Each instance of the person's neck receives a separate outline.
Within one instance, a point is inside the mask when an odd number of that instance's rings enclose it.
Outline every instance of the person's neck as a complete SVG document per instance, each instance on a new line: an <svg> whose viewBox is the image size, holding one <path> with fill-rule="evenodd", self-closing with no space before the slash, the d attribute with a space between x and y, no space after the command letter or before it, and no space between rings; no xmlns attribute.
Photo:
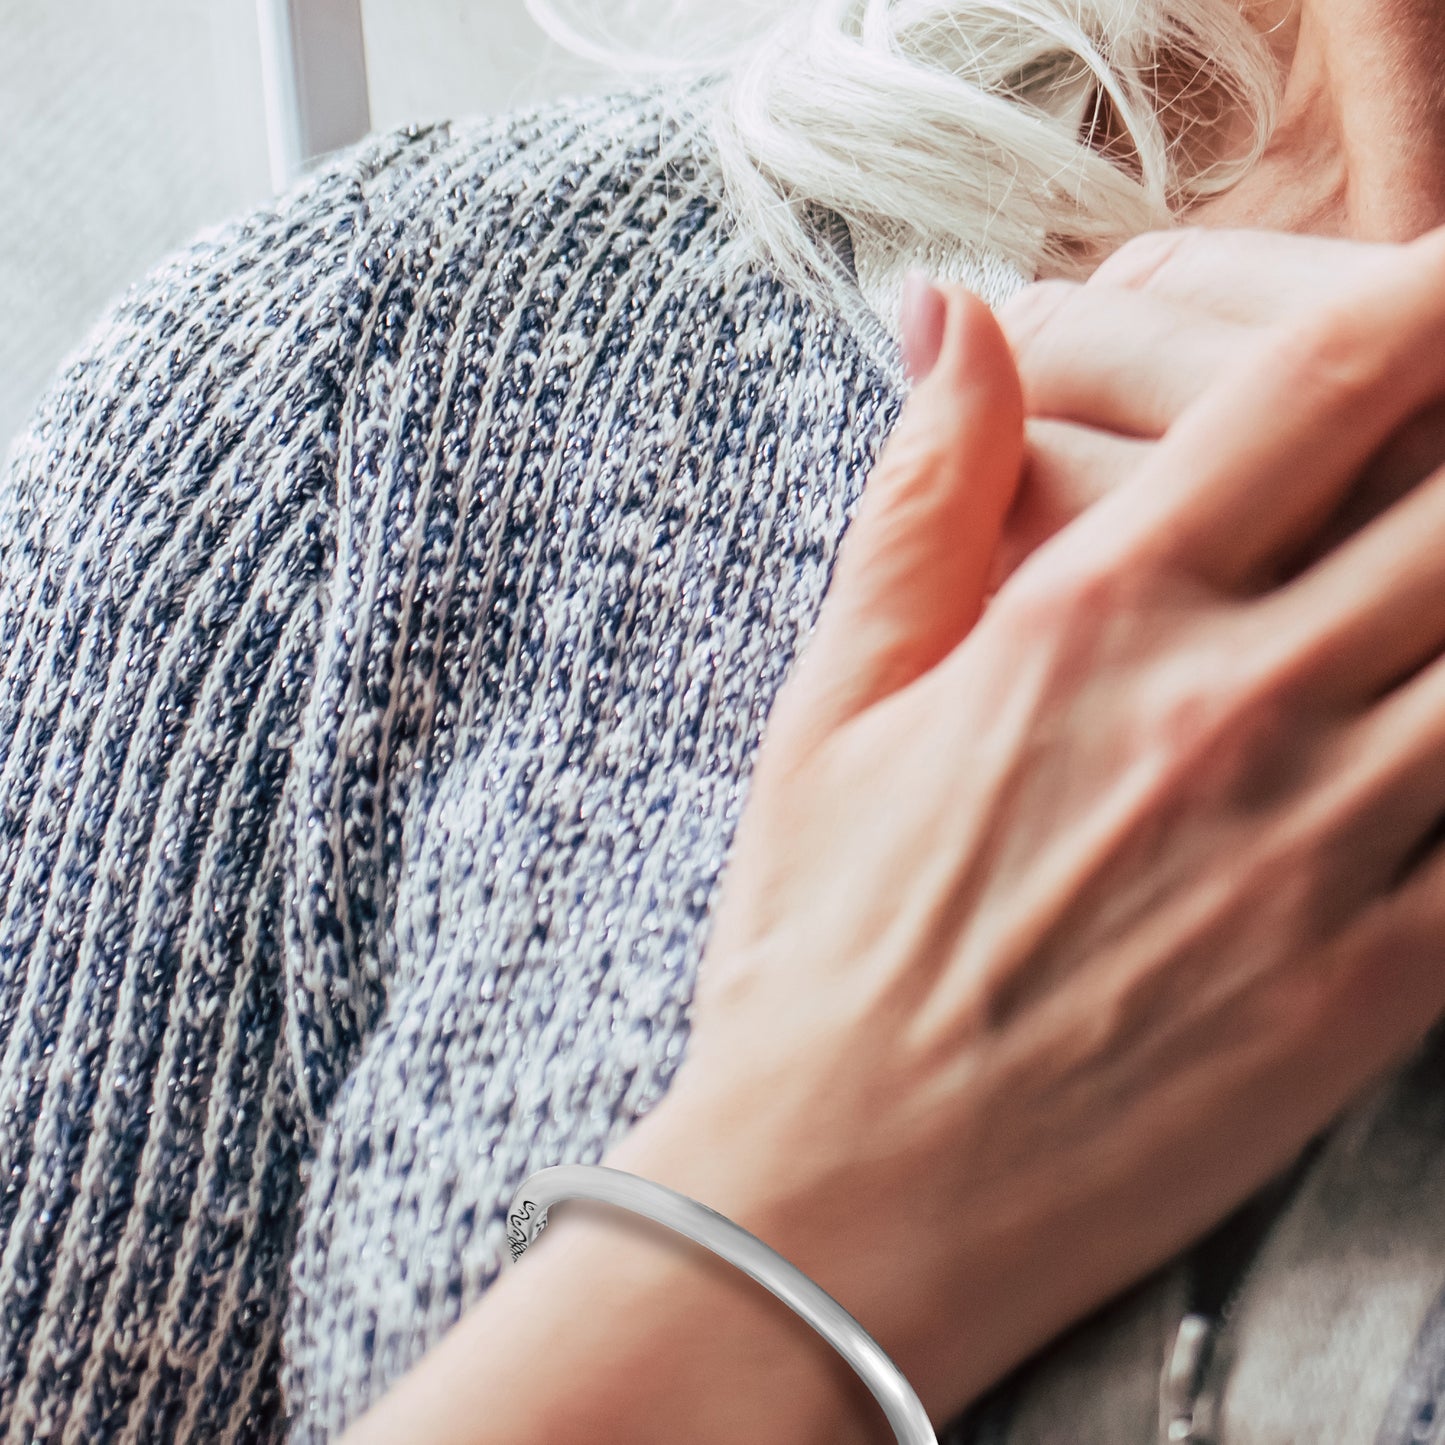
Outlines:
<svg viewBox="0 0 1445 1445"><path fill-rule="evenodd" d="M1445 5L1436 0L1267 0L1253 6L1285 65L1287 76L1280 122L1259 165L1228 194L1199 206L1186 218L1194 224L1255 227L1377 240L1405 241L1445 222Z"/></svg>

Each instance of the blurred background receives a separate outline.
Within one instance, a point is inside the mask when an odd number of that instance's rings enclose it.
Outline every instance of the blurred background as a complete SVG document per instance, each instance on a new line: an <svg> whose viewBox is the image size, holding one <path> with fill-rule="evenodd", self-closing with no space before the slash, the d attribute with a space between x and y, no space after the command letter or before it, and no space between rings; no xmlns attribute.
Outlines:
<svg viewBox="0 0 1445 1445"><path fill-rule="evenodd" d="M257 0L0 0L0 344L0 456L61 361L112 297L199 230L259 205L271 193ZM597 88L602 77L554 49L527 16L521 0L361 0L373 129L456 115L497 112L538 99Z"/></svg>

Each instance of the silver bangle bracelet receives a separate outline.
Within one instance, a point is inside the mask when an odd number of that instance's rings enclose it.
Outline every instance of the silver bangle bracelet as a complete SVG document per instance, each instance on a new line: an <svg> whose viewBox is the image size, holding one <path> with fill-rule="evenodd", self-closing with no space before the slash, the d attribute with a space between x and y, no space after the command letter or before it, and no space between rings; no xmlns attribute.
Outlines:
<svg viewBox="0 0 1445 1445"><path fill-rule="evenodd" d="M715 1210L661 1184L606 1166L562 1165L534 1172L518 1189L508 1215L507 1235L514 1264L545 1227L550 1206L568 1199L583 1198L609 1204L650 1219L690 1239L734 1265L773 1294L817 1331L848 1363L878 1401L900 1445L938 1445L929 1417L907 1380L873 1338L835 1299L760 1239Z"/></svg>

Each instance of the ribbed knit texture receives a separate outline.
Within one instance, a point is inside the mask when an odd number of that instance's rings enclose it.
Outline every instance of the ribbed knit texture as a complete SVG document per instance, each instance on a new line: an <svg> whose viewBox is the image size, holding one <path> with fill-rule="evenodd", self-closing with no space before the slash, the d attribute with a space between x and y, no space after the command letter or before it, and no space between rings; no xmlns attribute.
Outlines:
<svg viewBox="0 0 1445 1445"><path fill-rule="evenodd" d="M300 778L294 759L328 613L343 487L338 469L377 288L369 209L378 177L423 155L421 140L389 136L268 210L207 235L134 288L100 323L41 403L0 487L0 1252L0 1423L5 1441L270 1439L279 1433L278 1345L307 1135L287 1033L286 925L296 913L296 872L308 840L291 789Z"/></svg>
<svg viewBox="0 0 1445 1445"><path fill-rule="evenodd" d="M897 403L895 361L760 277L705 278L724 231L700 168L696 128L669 120L662 103L623 97L497 123L480 120L369 139L269 209L207 235L124 297L58 378L13 455L0 502L0 1415L8 1441L276 1439L283 1430L278 1345L289 1301L287 1392L296 1440L329 1439L414 1361L496 1274L507 1193L532 1167L595 1157L662 1094L681 1057L703 924L769 702L821 598L836 542Z"/></svg>
<svg viewBox="0 0 1445 1445"><path fill-rule="evenodd" d="M297 760L310 825L295 873L299 894L287 943L292 1046L318 1151L297 1245L285 1381L299 1441L321 1440L398 1378L486 1286L506 1259L504 1210L524 1175L554 1161L589 1162L661 1096L681 1058L706 917L769 703L820 600L844 522L897 405L894 391L854 337L757 276L724 286L703 280L726 230L700 183L696 135L613 101L554 120L542 146L514 127L499 143L438 132L389 197L398 278L375 311L374 362L356 384L365 412L341 471L357 480L342 508L328 614Z"/></svg>
<svg viewBox="0 0 1445 1445"><path fill-rule="evenodd" d="M770 705L819 609L839 540L901 397L896 351L876 321L829 319L760 273L712 266L727 233L704 134L658 98L621 96L496 122L474 120L369 138L266 210L205 235L121 299L61 373L16 447L0 496L0 1441L199 1442L333 1439L434 1343L503 1267L506 1201L526 1173L554 1162L592 1162L664 1094L682 1057L707 920ZM1070 1408L1099 1394L1064 1371L1010 1441L1073 1439ZM1395 1413L1412 1422L1439 1392L1433 1354L1416 1352ZM1379 1369L1404 1372L1416 1328L1405 1302ZM1156 1344L1120 1357L1149 1410ZM1009 284L1002 262L977 271L984 290ZM1411 1274L1423 1313L1438 1276Z"/></svg>

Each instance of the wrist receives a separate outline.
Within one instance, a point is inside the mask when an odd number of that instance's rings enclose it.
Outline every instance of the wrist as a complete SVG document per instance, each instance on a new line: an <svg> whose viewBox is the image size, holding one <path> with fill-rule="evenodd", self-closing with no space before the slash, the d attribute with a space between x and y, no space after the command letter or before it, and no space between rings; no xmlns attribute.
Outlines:
<svg viewBox="0 0 1445 1445"><path fill-rule="evenodd" d="M424 1445L554 1445L557 1440L584 1438L596 1445L657 1445L682 1439L698 1445L889 1445L894 1436L865 1386L822 1338L761 1286L706 1249L648 1220L591 1201L570 1199L554 1207L544 1234L426 1358L346 1436L346 1445L371 1445L403 1436ZM726 1167L710 1174L708 1142L692 1126L695 1117L676 1108L650 1114L602 1162L669 1184L708 1204L730 1176ZM752 1197L751 1191L729 1187L723 1204ZM745 1208L744 1228L759 1221Z"/></svg>
<svg viewBox="0 0 1445 1445"><path fill-rule="evenodd" d="M792 1445L892 1445L895 1435L867 1387L828 1342L758 1282L694 1241L642 1218L590 1203L583 1205L591 1217L575 1217L574 1231L596 1228L595 1244L600 1250L616 1244L620 1231L646 1249L658 1292L670 1300L687 1298L709 1318L709 1336L716 1347L708 1362L709 1381L741 1398L771 1398L773 1408L736 1433L690 1432L692 1440L780 1441ZM665 1185L721 1213L797 1264L798 1214L788 1196L787 1183L759 1177L736 1148L726 1124L727 1113L697 1091L677 1086L598 1162Z"/></svg>
<svg viewBox="0 0 1445 1445"><path fill-rule="evenodd" d="M1036 1288L1047 1293L1051 1276L1042 1266L1041 1236L1010 1193L981 1188L963 1196L959 1211L919 1233L914 1203L930 1171L976 1152L965 1132L952 1151L889 1159L865 1149L854 1163L837 1168L838 1149L814 1146L834 1126L825 1109L804 1128L769 1126L779 1114L768 1087L711 1089L716 1069L688 1077L685 1069L665 1099L599 1161L666 1185L720 1212L764 1241L846 1308L901 1370L935 1422L955 1417L1046 1339L1036 1331L1027 1301ZM843 1399L846 1419L864 1440L894 1440L868 1390L828 1345L798 1320L813 1345L838 1366L835 1387L822 1406L835 1412ZM766 1294L762 1287L738 1273L736 1287Z"/></svg>

